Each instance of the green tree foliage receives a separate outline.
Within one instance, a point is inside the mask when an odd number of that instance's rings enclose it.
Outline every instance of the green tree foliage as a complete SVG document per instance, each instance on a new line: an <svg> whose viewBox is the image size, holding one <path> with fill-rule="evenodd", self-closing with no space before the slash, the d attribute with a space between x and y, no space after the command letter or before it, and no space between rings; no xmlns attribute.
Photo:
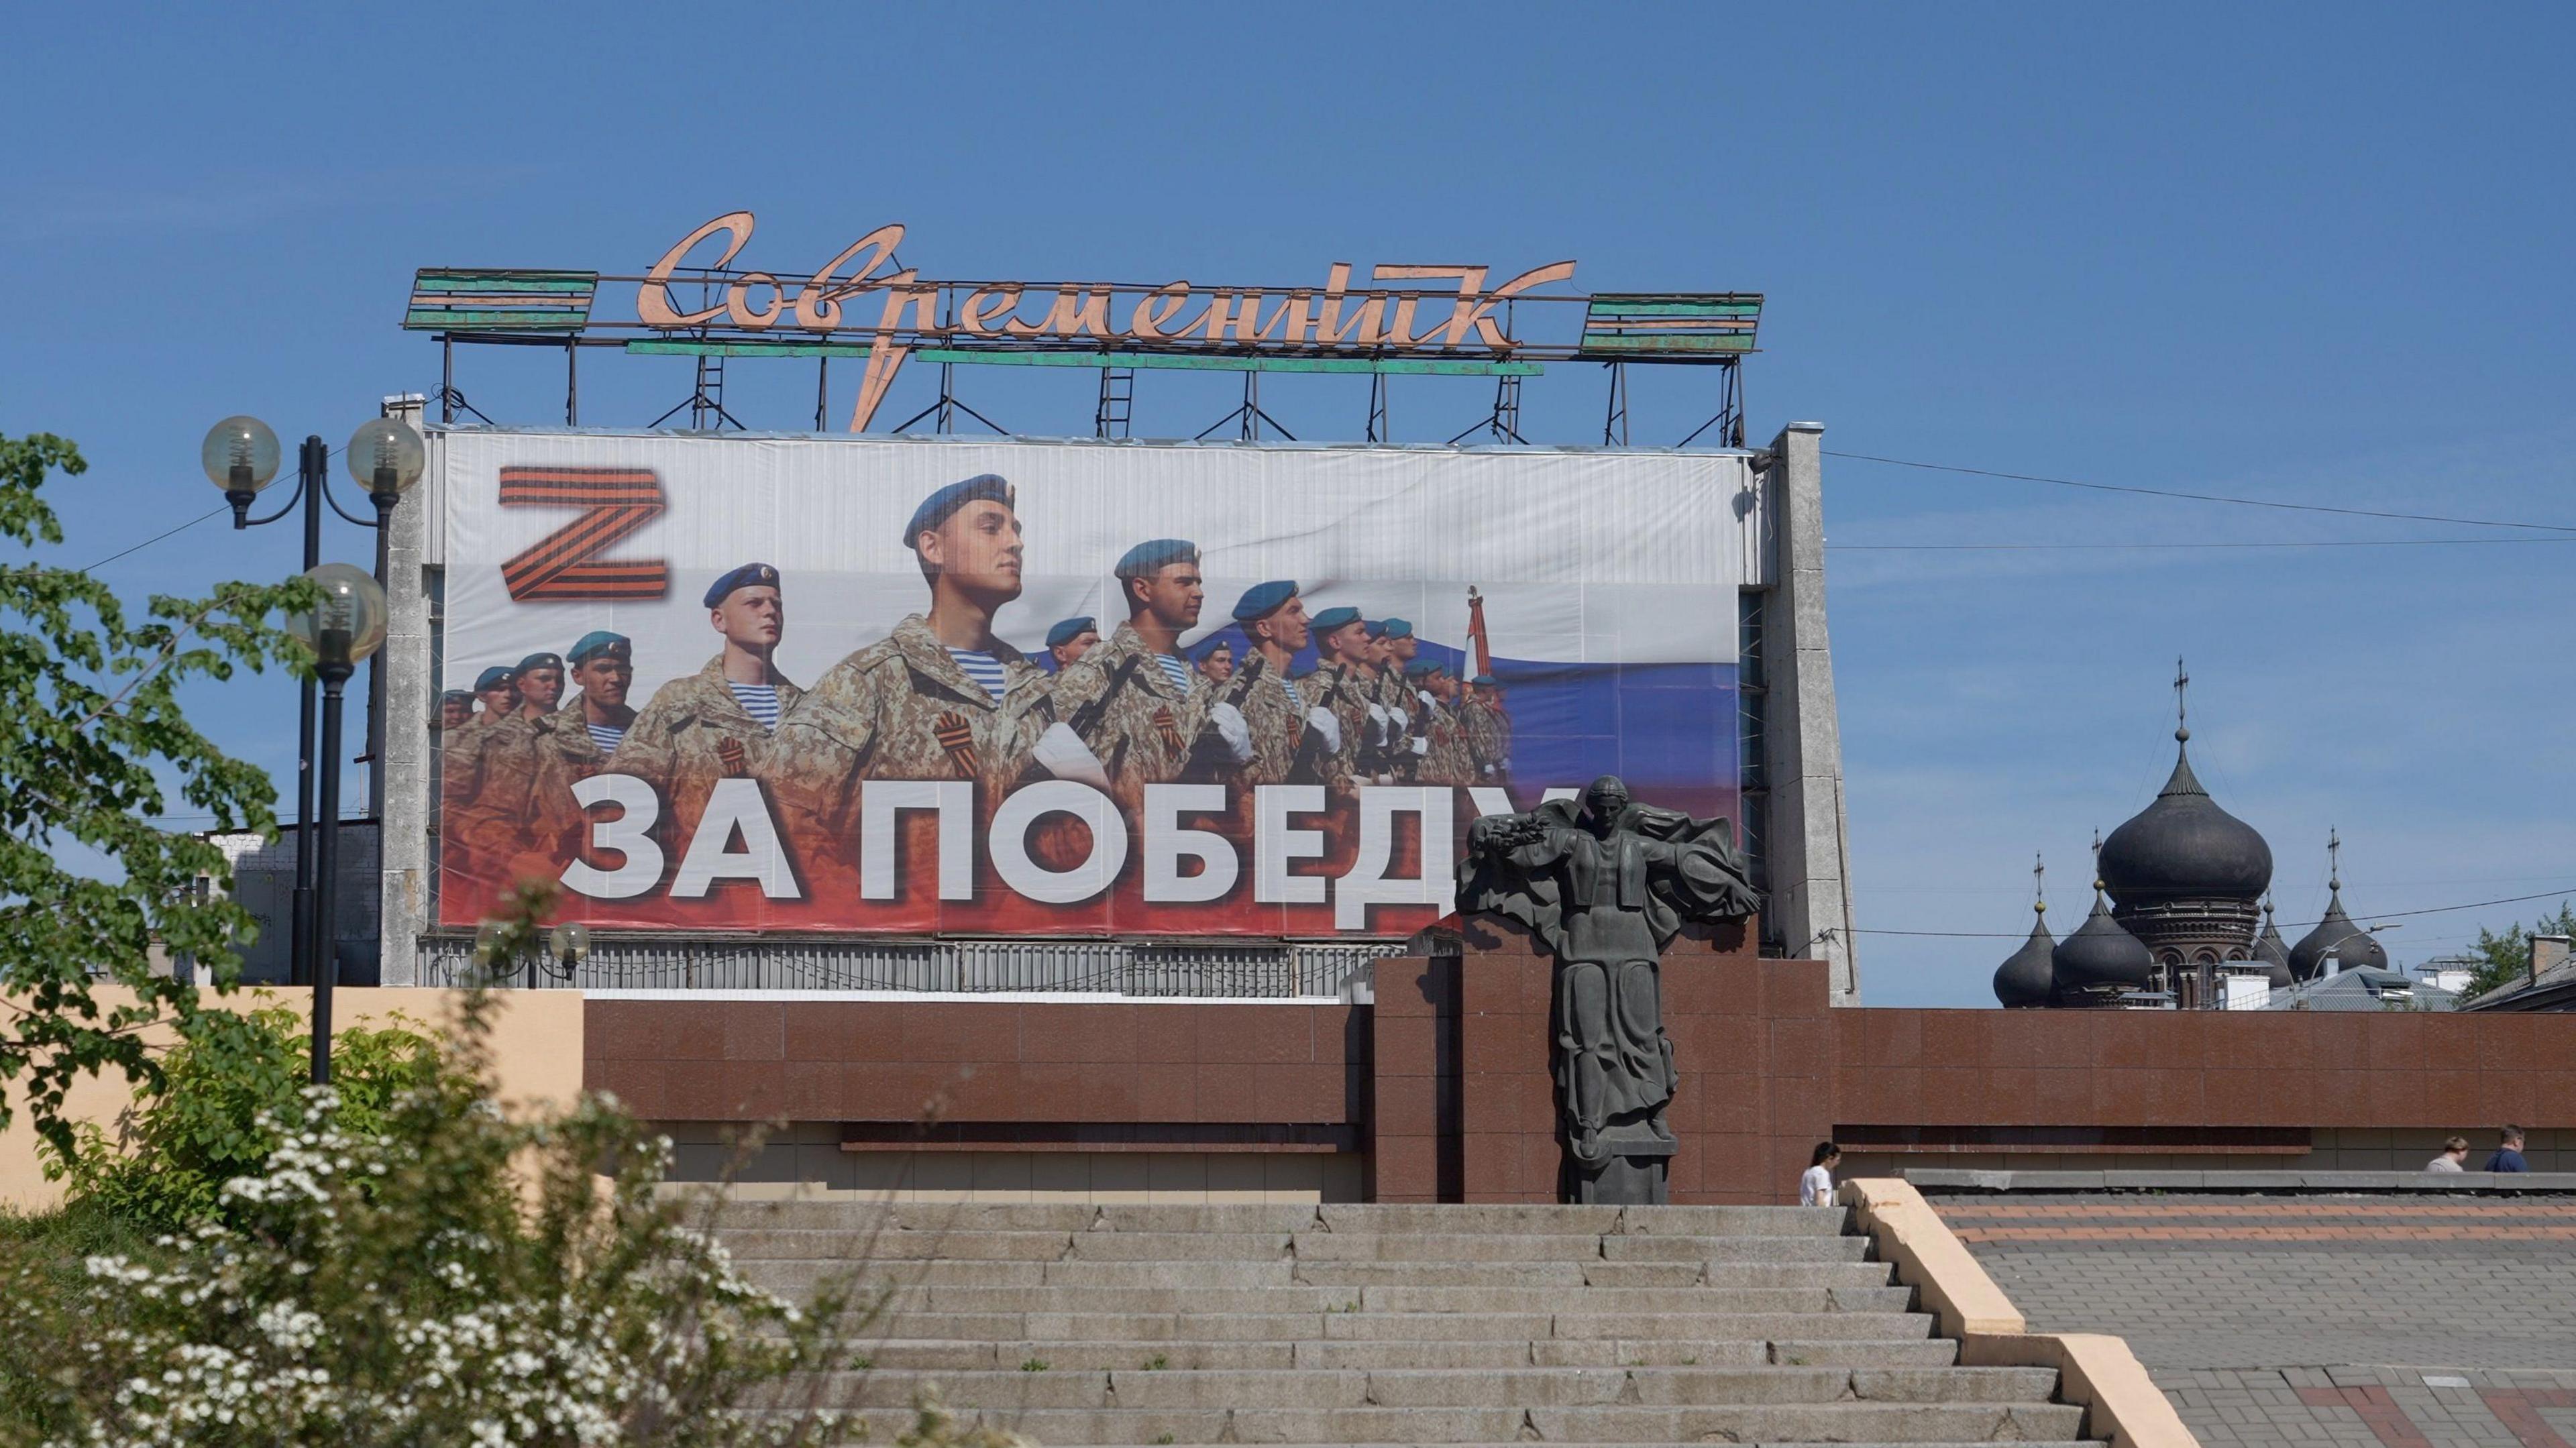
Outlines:
<svg viewBox="0 0 2576 1448"><path fill-rule="evenodd" d="M136 1252L88 1255L76 1273L0 1233L0 1442L415 1445L807 1445L842 1440L846 1428L819 1405L852 1360L845 1345L873 1314L851 1315L848 1290L828 1283L807 1306L790 1305L743 1280L692 1205L662 1190L670 1142L600 1098L514 1120L495 1108L488 1034L492 998L475 992L423 1081L383 1103L374 1135L352 1132L332 1089L311 1087L263 1128L277 1144L260 1171L225 1183L226 1212ZM997 1448L1008 1440L939 1428L930 1442Z"/></svg>
<svg viewBox="0 0 2576 1448"><path fill-rule="evenodd" d="M2553 914L2546 914L2535 920L2528 930L2516 924L2500 935L2482 928L2472 952L2485 962L2473 973L2463 996L2470 1000L2489 991L2524 979L2530 966L2530 938L2535 935L2576 935L2576 907L2564 900Z"/></svg>
<svg viewBox="0 0 2576 1448"><path fill-rule="evenodd" d="M224 584L206 599L153 596L139 621L99 579L30 556L64 536L41 490L52 473L78 477L87 467L75 444L53 435L0 436L0 550L14 542L21 556L0 571L0 807L0 995L0 1076L21 1091L35 1126L60 1153L75 1145L59 1107L75 1077L112 1068L154 1083L159 1070L139 1033L157 1019L192 1027L200 1014L196 991L150 971L152 944L192 957L221 985L238 977L237 947L251 931L249 914L227 899L197 899L197 877L228 878L228 863L211 843L150 824L180 798L223 830L273 831L272 782L259 768L226 755L187 723L177 703L183 685L289 661L294 644L271 617L313 603L310 585ZM104 858L105 869L68 868L62 856L77 849ZM98 981L131 987L132 998L103 1002L92 991Z"/></svg>
<svg viewBox="0 0 2576 1448"><path fill-rule="evenodd" d="M280 1142L279 1122L295 1119L309 1068L309 1024L303 1015L285 1007L241 1013L204 1011L189 1038L163 1058L160 1089L146 1091L113 1139L93 1121L76 1125L77 1152L48 1161L48 1173L69 1178L73 1203L157 1231L180 1231L209 1216L241 1217L222 1189L230 1179L260 1174ZM380 1029L343 1029L334 1034L332 1054L336 1128L357 1135L380 1136L401 1093L433 1083L438 1068L434 1041L398 1025Z"/></svg>

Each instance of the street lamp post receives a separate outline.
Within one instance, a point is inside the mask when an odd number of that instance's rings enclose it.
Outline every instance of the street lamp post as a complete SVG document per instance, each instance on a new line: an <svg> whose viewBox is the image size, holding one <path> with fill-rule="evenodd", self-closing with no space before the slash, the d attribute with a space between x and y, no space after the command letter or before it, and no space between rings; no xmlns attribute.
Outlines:
<svg viewBox="0 0 2576 1448"><path fill-rule="evenodd" d="M201 466L232 506L235 530L278 522L301 505L303 532L302 567L308 574L319 565L323 504L349 522L377 530L375 581L380 593L388 584L388 525L394 505L421 475L426 452L416 431L397 419L381 418L361 425L345 450L349 471L374 502L374 520L356 517L340 507L329 488L329 452L319 435L309 435L300 446L297 487L284 505L264 518L249 515L253 503L275 478L282 453L275 432L257 418L236 414L210 428L201 446ZM314 837L316 680L308 675L299 685L297 854L290 923L289 981L314 984L316 959L331 948L313 929L317 880L322 878ZM381 772L383 692L380 664L373 672L367 732L372 780ZM326 773L337 779L336 744L321 755L333 765Z"/></svg>
<svg viewBox="0 0 2576 1448"><path fill-rule="evenodd" d="M384 640L387 618L385 594L369 574L348 564L327 564L306 573L323 593L314 612L291 616L287 626L313 653L313 672L321 682L321 758L335 765L342 740L343 688L358 662L373 656ZM336 864L340 771L334 766L320 772L321 815L318 843L313 853L321 889L314 901L313 934L319 949L312 963L311 1081L318 1086L329 1083L332 999L337 970L332 946L336 909Z"/></svg>

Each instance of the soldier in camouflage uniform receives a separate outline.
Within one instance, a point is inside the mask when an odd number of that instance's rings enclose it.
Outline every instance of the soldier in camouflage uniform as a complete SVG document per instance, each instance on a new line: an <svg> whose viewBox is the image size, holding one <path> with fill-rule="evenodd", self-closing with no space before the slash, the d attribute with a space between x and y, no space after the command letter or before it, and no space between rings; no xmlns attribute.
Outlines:
<svg viewBox="0 0 2576 1448"><path fill-rule="evenodd" d="M1232 645L1228 640L1220 639L1201 653L1196 666L1197 670L1210 685L1220 688L1229 683L1235 673L1235 663Z"/></svg>
<svg viewBox="0 0 2576 1448"><path fill-rule="evenodd" d="M1311 618L1311 635L1321 662L1300 683L1308 703L1330 711L1339 726L1340 746L1326 764L1324 783L1338 795L1351 795L1361 783L1375 783L1384 766L1382 708L1376 701L1377 681L1367 659L1372 649L1366 633L1366 623L1355 608L1344 606L1322 610Z"/></svg>
<svg viewBox="0 0 2576 1448"><path fill-rule="evenodd" d="M538 839L553 842L560 857L572 857L586 842L580 834L585 812L571 794L573 784L602 771L639 715L626 701L632 678L631 639L608 631L594 631L581 638L566 656L579 689L562 708L535 722L540 763L536 789Z"/></svg>
<svg viewBox="0 0 2576 1448"><path fill-rule="evenodd" d="M1012 485L997 476L984 475L939 489L921 504L904 529L904 544L915 552L932 594L928 613L905 616L884 640L854 652L823 675L786 723L766 775L807 864L855 866L860 790L868 779L974 781L980 822L1030 767L1044 736L1058 772L1106 787L1094 760L1084 772L1069 731L1050 736L1050 676L993 633L994 614L1021 594L1023 546ZM917 813L904 822L907 840L925 839L912 833L933 821Z"/></svg>
<svg viewBox="0 0 2576 1448"><path fill-rule="evenodd" d="M1390 777L1397 784L1416 780L1429 741L1419 726L1423 705L1417 696L1417 686L1405 673L1419 646L1410 621L1390 617L1379 624L1384 659L1379 668L1378 700L1387 717L1390 736L1387 747Z"/></svg>
<svg viewBox="0 0 2576 1448"><path fill-rule="evenodd" d="M466 878L494 886L507 885L528 866L530 803L538 764L534 726L519 710L515 669L496 665L480 674L475 688L485 707L475 723L450 732L444 743L441 837L446 866Z"/></svg>
<svg viewBox="0 0 2576 1448"><path fill-rule="evenodd" d="M1239 786L1324 782L1330 758L1340 750L1339 724L1330 711L1319 707L1289 675L1291 659L1310 641L1311 629L1294 581L1274 580L1246 590L1232 612L1252 646L1221 698L1245 714L1250 735L1251 758L1239 767L1217 769L1220 776Z"/></svg>
<svg viewBox="0 0 2576 1448"><path fill-rule="evenodd" d="M1046 637L1046 647L1053 673L1061 674L1091 649L1099 645L1101 638L1095 619L1087 615L1061 620L1050 629Z"/></svg>
<svg viewBox="0 0 2576 1448"><path fill-rule="evenodd" d="M1057 676L1052 697L1054 716L1081 741L1108 777L1111 796L1134 818L1141 809L1145 786L1180 780L1197 754L1239 765L1250 756L1249 726L1238 706L1220 700L1216 686L1190 665L1178 646L1181 635L1198 626L1205 596L1198 547L1184 540L1158 539L1135 545L1113 569L1130 614L1107 641L1092 648Z"/></svg>
<svg viewBox="0 0 2576 1448"><path fill-rule="evenodd" d="M515 671L519 700L518 714L533 723L549 717L555 712L565 686L564 658L551 652L541 652L527 656L520 661Z"/></svg>
<svg viewBox="0 0 2576 1448"><path fill-rule="evenodd" d="M1415 777L1424 785L1457 786L1472 782L1474 772L1464 728L1454 705L1455 685L1445 666L1433 660L1418 659L1407 667L1407 679L1418 687L1419 724L1427 743Z"/></svg>
<svg viewBox="0 0 2576 1448"><path fill-rule="evenodd" d="M1473 690L1460 709L1466 729L1470 755L1475 768L1475 783L1497 786L1508 785L1512 726L1504 707L1499 685L1491 674L1479 674L1471 680Z"/></svg>
<svg viewBox="0 0 2576 1448"><path fill-rule="evenodd" d="M664 800L665 839L678 844L693 830L718 779L759 775L775 744L776 729L806 695L774 668L774 652L783 633L783 596L776 568L752 562L720 576L704 597L712 628L724 639L721 650L700 672L665 683L627 729L604 771L635 776L653 785Z"/></svg>

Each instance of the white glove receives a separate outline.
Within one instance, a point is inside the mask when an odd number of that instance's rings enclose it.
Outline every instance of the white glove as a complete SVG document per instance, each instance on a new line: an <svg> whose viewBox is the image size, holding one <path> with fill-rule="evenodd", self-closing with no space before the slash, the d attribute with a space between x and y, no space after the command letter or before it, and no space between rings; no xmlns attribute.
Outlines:
<svg viewBox="0 0 2576 1448"><path fill-rule="evenodd" d="M1416 690L1416 696L1426 708L1436 707L1436 699L1426 690Z"/></svg>
<svg viewBox="0 0 2576 1448"><path fill-rule="evenodd" d="M1089 785L1106 793L1111 787L1105 768L1095 754L1066 723L1059 722L1050 726L1041 736L1032 750L1033 758L1056 778L1071 780Z"/></svg>
<svg viewBox="0 0 2576 1448"><path fill-rule="evenodd" d="M1489 777L1495 775L1495 766L1488 764L1481 767L1484 776Z"/></svg>
<svg viewBox="0 0 2576 1448"><path fill-rule="evenodd" d="M1309 710L1306 719L1310 727L1316 731L1324 741L1324 747L1327 752L1338 753L1342 746L1341 730L1337 719L1328 709L1318 706Z"/></svg>
<svg viewBox="0 0 2576 1448"><path fill-rule="evenodd" d="M1414 736L1409 740L1411 752L1418 756L1426 756L1430 745L1427 736Z"/></svg>
<svg viewBox="0 0 2576 1448"><path fill-rule="evenodd" d="M1383 705L1373 702L1366 707L1370 726L1366 740L1370 746L1382 748L1390 736L1387 727L1391 717Z"/></svg>
<svg viewBox="0 0 2576 1448"><path fill-rule="evenodd" d="M1221 702L1211 707L1209 723L1233 764L1239 766L1250 762L1254 754L1252 737L1246 718L1236 704Z"/></svg>

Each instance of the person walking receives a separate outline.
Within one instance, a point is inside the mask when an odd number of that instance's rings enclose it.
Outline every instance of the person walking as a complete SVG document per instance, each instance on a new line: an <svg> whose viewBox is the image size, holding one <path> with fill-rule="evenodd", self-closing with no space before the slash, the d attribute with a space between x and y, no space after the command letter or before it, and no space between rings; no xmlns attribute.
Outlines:
<svg viewBox="0 0 2576 1448"><path fill-rule="evenodd" d="M2444 1151L2426 1164L2424 1171L2435 1173L2463 1173L2465 1169L2465 1159L2471 1145L2465 1137L2453 1136L2446 1140Z"/></svg>
<svg viewBox="0 0 2576 1448"><path fill-rule="evenodd" d="M2527 1173L2530 1169L2522 1153L2525 1138L2521 1127L2509 1124L2501 1128L2499 1147L2486 1161L2481 1170L2488 1172Z"/></svg>
<svg viewBox="0 0 2576 1448"><path fill-rule="evenodd" d="M1802 1207L1830 1207L1835 1205L1835 1187L1832 1169L1838 1164L1842 1154L1838 1145L1831 1141L1824 1141L1815 1148L1810 1166L1800 1177L1799 1202Z"/></svg>

